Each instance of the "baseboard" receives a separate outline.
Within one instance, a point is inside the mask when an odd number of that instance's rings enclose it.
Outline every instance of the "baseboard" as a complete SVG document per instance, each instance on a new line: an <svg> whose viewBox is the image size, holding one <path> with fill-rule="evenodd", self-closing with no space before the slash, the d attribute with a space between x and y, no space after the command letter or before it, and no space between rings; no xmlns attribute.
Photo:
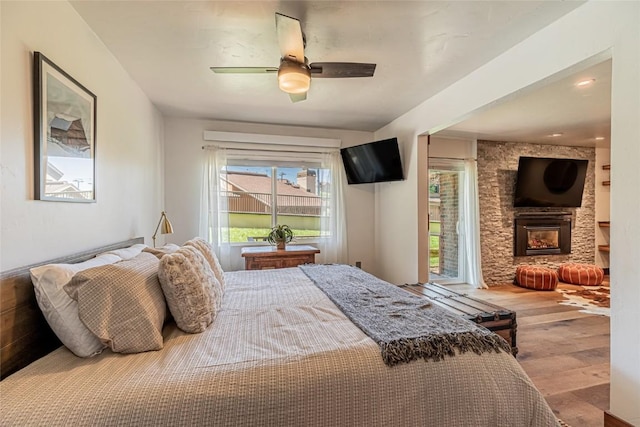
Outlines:
<svg viewBox="0 0 640 427"><path fill-rule="evenodd" d="M604 411L604 427L634 427L630 424L623 420L615 416L608 411Z"/></svg>

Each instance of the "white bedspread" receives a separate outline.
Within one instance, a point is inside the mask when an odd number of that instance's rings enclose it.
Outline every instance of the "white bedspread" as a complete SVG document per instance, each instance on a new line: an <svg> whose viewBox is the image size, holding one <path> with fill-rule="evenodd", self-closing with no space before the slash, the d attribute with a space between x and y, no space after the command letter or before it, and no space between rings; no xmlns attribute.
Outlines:
<svg viewBox="0 0 640 427"><path fill-rule="evenodd" d="M63 347L0 382L0 424L10 426L41 425L226 426L503 426L556 426L555 417L540 394L512 356L506 353L477 355L470 352L438 362L417 361L393 367L384 365L378 346L347 319L333 303L298 268L226 273L227 286L223 306L214 323L202 334L188 335L169 324L164 329L164 350L131 355L114 354L108 351L94 358L80 359Z"/></svg>

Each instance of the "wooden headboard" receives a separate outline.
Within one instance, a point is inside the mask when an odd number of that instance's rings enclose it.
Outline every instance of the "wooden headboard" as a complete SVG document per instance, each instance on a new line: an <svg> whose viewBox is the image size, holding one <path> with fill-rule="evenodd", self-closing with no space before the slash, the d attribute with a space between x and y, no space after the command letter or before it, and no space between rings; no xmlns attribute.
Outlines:
<svg viewBox="0 0 640 427"><path fill-rule="evenodd" d="M0 380L61 346L60 342L48 325L38 306L30 276L29 270L36 266L54 263L78 263L89 259L103 252L126 247L139 243L144 243L144 238L135 238L106 246L0 273Z"/></svg>

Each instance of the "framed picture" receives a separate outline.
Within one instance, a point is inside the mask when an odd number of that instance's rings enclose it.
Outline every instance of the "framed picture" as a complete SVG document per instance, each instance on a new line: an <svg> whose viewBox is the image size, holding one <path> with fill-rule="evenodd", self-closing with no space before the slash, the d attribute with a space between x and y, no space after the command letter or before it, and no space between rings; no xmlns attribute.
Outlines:
<svg viewBox="0 0 640 427"><path fill-rule="evenodd" d="M39 52L34 52L34 114L35 200L75 202L96 202L95 181L96 131L96 96L64 71Z"/></svg>

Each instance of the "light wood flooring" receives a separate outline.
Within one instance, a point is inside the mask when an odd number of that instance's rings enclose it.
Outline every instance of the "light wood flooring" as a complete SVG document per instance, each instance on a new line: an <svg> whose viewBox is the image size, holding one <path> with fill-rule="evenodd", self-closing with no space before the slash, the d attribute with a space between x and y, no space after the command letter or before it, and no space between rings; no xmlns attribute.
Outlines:
<svg viewBox="0 0 640 427"><path fill-rule="evenodd" d="M610 317L581 313L578 308L557 304L562 298L561 293L550 291L536 291L525 289L510 284L492 287L487 290L475 289L468 285L448 285L450 289L516 311L517 329L518 360L558 417L573 427L604 426L603 411L609 409L609 385ZM561 288L576 288L571 285L559 284Z"/></svg>

